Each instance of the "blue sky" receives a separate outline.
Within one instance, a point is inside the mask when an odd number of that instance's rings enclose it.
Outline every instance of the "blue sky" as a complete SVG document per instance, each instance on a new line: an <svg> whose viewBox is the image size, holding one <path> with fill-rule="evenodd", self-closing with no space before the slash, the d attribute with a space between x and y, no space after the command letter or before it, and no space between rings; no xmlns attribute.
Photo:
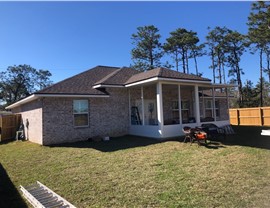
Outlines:
<svg viewBox="0 0 270 208"><path fill-rule="evenodd" d="M190 2L0 2L0 71L6 70L8 66L23 64L28 64L37 69L47 69L53 73L52 80L56 82L98 65L119 66L128 66L132 63L130 51L133 47L131 37L132 33L136 33L136 27L154 24L160 31L162 43L169 37L169 33L181 27L197 32L202 44L208 32L207 27L224 26L242 33L248 32L246 24L252 2L212 2ZM245 73L242 80L251 79L255 85L259 79L259 56L251 55L247 52L240 63ZM199 70L206 77L212 79L212 74L209 68L211 61L209 57L205 57L198 60ZM191 67L190 71L196 73L191 61ZM163 62L167 61L164 57Z"/></svg>

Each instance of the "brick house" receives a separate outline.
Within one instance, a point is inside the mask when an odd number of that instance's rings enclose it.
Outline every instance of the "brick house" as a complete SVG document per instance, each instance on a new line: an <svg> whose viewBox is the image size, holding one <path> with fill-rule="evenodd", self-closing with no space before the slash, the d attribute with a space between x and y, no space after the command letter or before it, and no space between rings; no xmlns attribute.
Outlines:
<svg viewBox="0 0 270 208"><path fill-rule="evenodd" d="M14 113L21 113L25 128L25 132L26 136L30 141L44 145L46 145L84 140L97 136L107 136L114 137L128 134L155 138L160 139L182 135L181 127L187 124L192 127L201 125L201 123L208 122L214 123L219 126L229 124L228 103L228 97L225 92L229 85L216 84L212 84L210 79L188 74L186 74L163 68L158 68L145 72L140 72L130 68L124 67L123 68L103 66L98 66L57 83L49 87L39 91L7 107Z"/></svg>

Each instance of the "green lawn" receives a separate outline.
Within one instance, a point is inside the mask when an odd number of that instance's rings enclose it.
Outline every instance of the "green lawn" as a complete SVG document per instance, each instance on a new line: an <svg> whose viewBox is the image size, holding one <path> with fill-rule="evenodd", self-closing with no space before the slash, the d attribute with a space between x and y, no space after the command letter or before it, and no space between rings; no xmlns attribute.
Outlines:
<svg viewBox="0 0 270 208"><path fill-rule="evenodd" d="M269 198L270 188L270 137L260 136L261 128L249 127L237 127L237 135L227 137L224 142L214 142L208 147L176 141L159 142L150 139L130 136L126 137L116 138L106 142L82 142L52 147L46 147L28 142L12 142L0 145L0 207L28 207L20 195L18 189L19 185L29 185L38 180L59 194L78 207L198 207L202 208L219 207L250 207L263 208L269 206L270 202Z"/></svg>

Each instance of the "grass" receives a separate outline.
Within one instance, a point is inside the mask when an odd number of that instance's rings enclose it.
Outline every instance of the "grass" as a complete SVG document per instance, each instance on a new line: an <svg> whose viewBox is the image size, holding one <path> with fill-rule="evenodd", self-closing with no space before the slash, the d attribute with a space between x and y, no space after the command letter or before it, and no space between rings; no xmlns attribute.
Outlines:
<svg viewBox="0 0 270 208"><path fill-rule="evenodd" d="M209 147L193 145L176 141L158 142L150 139L129 136L113 139L107 142L81 142L59 146L46 147L28 142L12 142L0 145L0 207L28 207L18 193L19 185L28 185L38 180L59 194L78 207L203 207L258 207L266 207L270 204L269 197L270 187L269 183L270 171L270 138L260 136L261 128L241 127L236 129L237 135L227 137L224 142L213 142Z"/></svg>

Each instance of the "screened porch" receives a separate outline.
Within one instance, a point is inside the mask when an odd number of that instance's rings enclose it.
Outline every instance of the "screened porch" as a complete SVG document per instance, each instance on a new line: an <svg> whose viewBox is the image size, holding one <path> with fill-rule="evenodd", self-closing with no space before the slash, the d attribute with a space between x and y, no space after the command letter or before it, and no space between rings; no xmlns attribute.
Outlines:
<svg viewBox="0 0 270 208"><path fill-rule="evenodd" d="M210 85L198 85L182 83L164 83L158 82L156 83L130 87L129 90L130 128L130 134L135 135L152 137L157 138L165 138L178 136L182 135L182 127L186 125L193 127L199 126L203 123L214 123L218 126L229 124L228 101L228 95L226 86Z"/></svg>

